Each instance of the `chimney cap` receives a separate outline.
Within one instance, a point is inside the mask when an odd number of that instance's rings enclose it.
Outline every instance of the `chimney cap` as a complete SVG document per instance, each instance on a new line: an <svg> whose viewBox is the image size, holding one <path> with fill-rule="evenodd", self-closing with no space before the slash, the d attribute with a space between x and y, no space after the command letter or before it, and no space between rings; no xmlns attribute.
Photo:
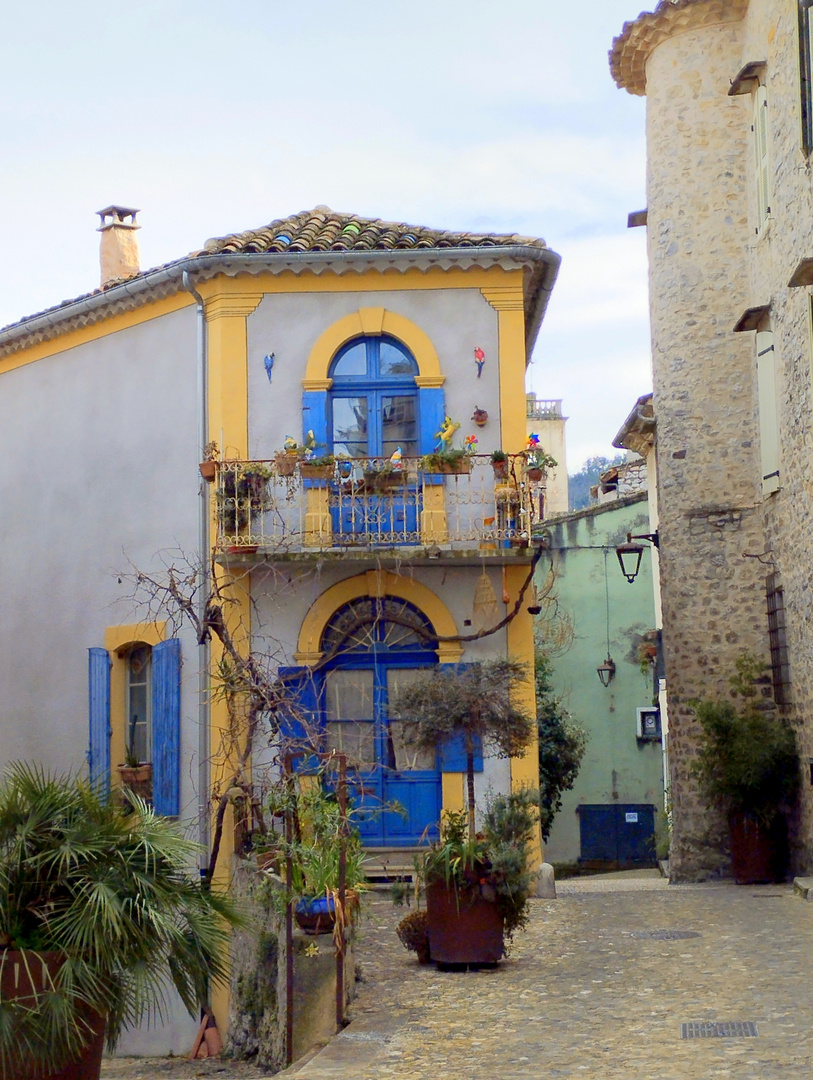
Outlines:
<svg viewBox="0 0 813 1080"><path fill-rule="evenodd" d="M141 210L114 204L95 212L100 216L101 224L97 231L104 231L113 227L122 227L132 229L141 229L136 220L136 216ZM127 222L125 218L131 219Z"/></svg>

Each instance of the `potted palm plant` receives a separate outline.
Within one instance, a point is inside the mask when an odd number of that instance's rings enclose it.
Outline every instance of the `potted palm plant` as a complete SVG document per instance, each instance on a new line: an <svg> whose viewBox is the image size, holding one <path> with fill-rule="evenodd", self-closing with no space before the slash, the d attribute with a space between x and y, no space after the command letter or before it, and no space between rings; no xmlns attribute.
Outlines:
<svg viewBox="0 0 813 1080"><path fill-rule="evenodd" d="M791 810L798 790L800 776L798 751L794 731L769 698L762 696L761 690L769 691L770 677L764 675L764 666L752 655L743 655L737 662L735 675L730 678L731 698L722 701L696 700L690 702L701 727L698 756L692 771L708 801L722 809L728 816L733 875L738 884L750 884L784 879L787 867L787 824L785 814Z"/></svg>
<svg viewBox="0 0 813 1080"><path fill-rule="evenodd" d="M112 1049L123 1029L159 1012L170 981L192 1014L207 1002L209 983L224 977L229 925L240 921L229 899L203 886L192 870L196 848L171 821L159 817L135 795L125 807L101 800L87 782L68 776L52 776L31 765L11 764L0 787L0 1074L6 1080L91 1080L99 1078L104 1040Z"/></svg>
<svg viewBox="0 0 813 1080"><path fill-rule="evenodd" d="M508 758L525 754L536 724L532 716L516 704L514 695L526 676L525 666L515 660L501 659L438 670L402 690L391 703L391 714L403 720L410 740L420 748L438 748L454 739L462 739L466 758L467 810L445 814L441 823L439 841L431 846L420 869L426 884L427 928L432 959L441 963L458 964L496 963L504 953L504 935L509 936L524 920L531 882L527 869L528 851L538 825L538 791L520 791L493 799L487 809L481 834L475 828L474 756L477 746Z"/></svg>

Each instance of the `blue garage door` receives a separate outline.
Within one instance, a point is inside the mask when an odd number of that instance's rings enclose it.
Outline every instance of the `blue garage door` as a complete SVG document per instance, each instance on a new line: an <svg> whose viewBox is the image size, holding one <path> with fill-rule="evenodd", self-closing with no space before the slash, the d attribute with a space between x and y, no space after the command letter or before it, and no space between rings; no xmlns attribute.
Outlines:
<svg viewBox="0 0 813 1080"><path fill-rule="evenodd" d="M583 804L578 807L580 822L580 863L602 868L624 868L653 867L657 865L655 854L655 807L651 804Z"/></svg>

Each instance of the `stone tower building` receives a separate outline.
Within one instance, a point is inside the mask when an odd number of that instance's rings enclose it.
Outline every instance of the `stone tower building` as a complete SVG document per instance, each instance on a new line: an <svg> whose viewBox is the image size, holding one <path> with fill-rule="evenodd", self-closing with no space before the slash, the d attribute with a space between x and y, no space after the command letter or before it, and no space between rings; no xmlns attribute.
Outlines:
<svg viewBox="0 0 813 1080"><path fill-rule="evenodd" d="M771 666L774 702L797 726L803 763L813 757L813 538L810 527L813 462L813 407L811 389L811 302L808 285L813 282L813 186L810 163L813 135L811 59L811 0L662 0L653 11L625 24L610 53L611 71L620 88L647 97L648 231L654 406L657 428L658 492L663 633L669 708L671 793L673 814L672 873L684 881L726 869L726 831L702 803L690 775L698 731L689 702L693 697L723 696L737 657L751 651ZM806 774L793 856L799 869L813 865L813 790Z"/></svg>

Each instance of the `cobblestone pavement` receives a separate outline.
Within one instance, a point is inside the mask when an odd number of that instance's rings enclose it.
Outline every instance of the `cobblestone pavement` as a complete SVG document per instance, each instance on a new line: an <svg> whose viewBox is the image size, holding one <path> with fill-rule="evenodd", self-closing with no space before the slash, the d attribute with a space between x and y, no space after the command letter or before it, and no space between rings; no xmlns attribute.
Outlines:
<svg viewBox="0 0 813 1080"><path fill-rule="evenodd" d="M740 1080L796 1080L809 1076L813 1054L813 905L795 897L791 886L738 887L728 883L671 887L663 879L620 875L559 882L556 901L534 901L530 927L516 938L510 957L495 970L454 974L420 966L399 944L392 930L400 915L387 900L373 900L361 931L359 954L363 978L349 1027L313 1058L281 1075L298 1080L494 1080L543 1077L597 1080L707 1080L730 1077ZM682 1038L682 1024L754 1023L757 1036ZM144 1069L141 1073L103 1072L103 1077L151 1080L166 1073ZM263 1074L242 1072L224 1062L218 1075L229 1080Z"/></svg>

